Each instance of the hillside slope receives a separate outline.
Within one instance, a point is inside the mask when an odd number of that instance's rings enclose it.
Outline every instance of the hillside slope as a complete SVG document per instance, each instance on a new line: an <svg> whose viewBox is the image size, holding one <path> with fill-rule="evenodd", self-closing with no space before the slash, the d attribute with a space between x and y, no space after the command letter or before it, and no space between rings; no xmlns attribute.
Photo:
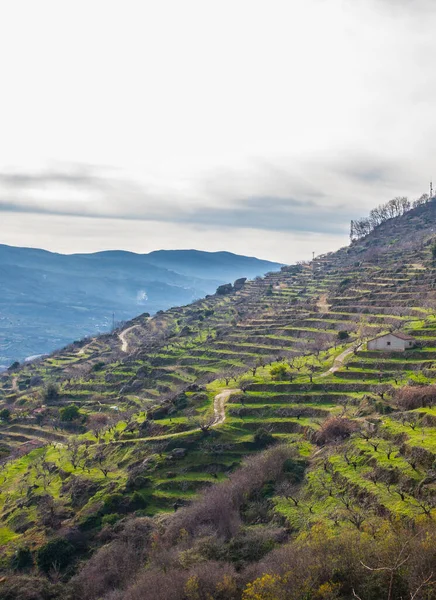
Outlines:
<svg viewBox="0 0 436 600"><path fill-rule="evenodd" d="M0 245L0 287L2 291L0 302L0 366L34 355L49 353L76 339L110 330L114 315L116 322L123 322L144 311L151 313L176 305L186 303L215 291L217 286L240 277L254 277L279 268L279 264L222 252L214 253L194 251L161 251L143 255L119 251L110 251L91 254L62 255L41 250Z"/></svg>
<svg viewBox="0 0 436 600"><path fill-rule="evenodd" d="M435 397L436 365L435 266L434 257L436 203L432 201L378 227L367 237L305 265L290 266L239 287L148 318L140 315L115 333L85 340L43 359L6 372L1 379L0 400L9 411L0 431L5 463L0 504L5 566L18 545L34 552L56 536L74 540L73 531L83 535L68 562L71 569L100 543L101 531L115 533L129 512L142 518L190 504L202 489L228 477L247 455L281 442L292 448L284 473L259 483L262 492L251 489L237 516L241 523L228 535L235 536L234 553L241 540L237 535L251 536L259 558L288 539L321 524L335 532L371 535L397 519L414 523L436 516L436 491L433 465L436 458ZM417 347L404 353L368 352L366 340L387 331L405 331L417 340ZM195 545L199 534L191 523L181 544L179 570L186 574L200 552ZM352 597L348 596L306 596L312 598ZM263 551L258 545L270 535ZM171 530L171 518L163 523Z"/></svg>

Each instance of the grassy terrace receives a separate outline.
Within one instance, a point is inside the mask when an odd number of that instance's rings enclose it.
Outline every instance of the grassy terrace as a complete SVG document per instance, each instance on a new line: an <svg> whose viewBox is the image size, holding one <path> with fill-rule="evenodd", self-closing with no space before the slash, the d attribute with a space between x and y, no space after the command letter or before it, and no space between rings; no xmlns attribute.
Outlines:
<svg viewBox="0 0 436 600"><path fill-rule="evenodd" d="M226 477L248 453L257 451L272 441L286 441L296 447L306 463L305 478L288 493L275 496L274 509L299 530L325 518L338 525L363 527L391 513L416 518L434 513L430 500L435 483L426 483L424 497L419 490L436 456L436 411L431 407L405 411L396 406L395 391L407 383L432 383L436 378L436 318L424 302L436 277L428 248L421 244L415 249L396 249L395 245L384 249L382 264L359 246L317 259L313 264L296 267L252 281L230 296L216 295L147 319L140 317L127 324L128 331L81 342L36 363L13 369L1 379L0 400L12 410L13 418L0 426L0 444L5 444L13 457L1 470L0 510L1 514L0 542L7 556L18 545L38 546L62 524L76 525L85 531L97 529L108 514L120 518L129 511L150 516L190 501L202 488ZM415 336L420 346L408 352L384 354L367 351L365 341L375 335L400 328ZM356 426L346 440L317 443L326 421L333 416L349 420ZM74 431L59 421L59 409L75 404L88 422ZM204 427L217 407L215 398L227 389L237 390L226 399L225 420ZM57 383L59 393L48 405L42 400L47 382ZM57 522L44 525L47 510ZM103 416L105 424L99 430L98 415ZM80 499L75 486L84 485ZM36 412L45 404L42 418Z"/></svg>

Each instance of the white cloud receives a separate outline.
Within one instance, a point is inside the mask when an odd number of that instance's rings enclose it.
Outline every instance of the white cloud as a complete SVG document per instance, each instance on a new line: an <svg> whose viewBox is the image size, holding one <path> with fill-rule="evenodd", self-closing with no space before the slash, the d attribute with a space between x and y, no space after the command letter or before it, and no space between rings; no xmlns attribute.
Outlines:
<svg viewBox="0 0 436 600"><path fill-rule="evenodd" d="M0 10L0 61L2 84L0 167L9 177L0 178L0 241L22 245L31 244L72 251L110 247L139 248L143 242L140 232L146 230L153 247L213 246L241 252L291 260L305 248L301 232L308 232L307 253L319 238L323 247L344 239L347 220L396 195L420 196L433 173L436 144L436 125L433 115L436 98L436 75L434 70L436 6L427 0L245 0L77 1L68 5L53 0L17 1ZM27 225L32 211L46 212L37 235ZM84 222L80 228L77 213L95 217ZM132 227L124 218L141 218L143 222ZM79 229L93 230L96 237L78 235ZM277 222L290 232L277 235ZM265 198L265 212L259 210L258 199ZM115 233L106 216L118 223ZM277 238L283 246L275 256Z"/></svg>

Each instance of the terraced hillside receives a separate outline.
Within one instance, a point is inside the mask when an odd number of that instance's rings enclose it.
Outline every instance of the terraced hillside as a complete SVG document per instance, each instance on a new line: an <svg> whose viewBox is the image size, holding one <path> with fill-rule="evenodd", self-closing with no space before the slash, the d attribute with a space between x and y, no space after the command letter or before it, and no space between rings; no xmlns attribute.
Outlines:
<svg viewBox="0 0 436 600"><path fill-rule="evenodd" d="M175 307L150 319L140 315L114 334L81 341L41 361L12 367L1 378L2 423L0 433L2 468L0 545L5 566L19 547L35 552L52 538L79 530L85 535L84 547L76 550L76 559L95 549L101 527L112 527L128 513L150 516L188 504L203 489L227 477L241 462L243 457L280 441L292 446L297 454L293 462L292 476L269 490L270 509L294 531L303 531L323 520L340 527L372 530L388 517L431 518L436 514L436 476L432 466L436 455L436 417L432 384L436 378L436 322L434 242L436 204L432 201L380 226L370 235L337 252L316 258L312 263L291 266L253 281L238 281L234 287L184 307ZM418 345L405 353L368 352L366 342L380 333L404 331L415 337Z"/></svg>

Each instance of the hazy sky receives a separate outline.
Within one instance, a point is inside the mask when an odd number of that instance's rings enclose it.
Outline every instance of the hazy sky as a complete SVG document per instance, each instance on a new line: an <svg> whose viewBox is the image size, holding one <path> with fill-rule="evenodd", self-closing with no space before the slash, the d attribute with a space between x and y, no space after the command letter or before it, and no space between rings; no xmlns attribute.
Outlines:
<svg viewBox="0 0 436 600"><path fill-rule="evenodd" d="M429 179L436 174L436 3L432 0L110 0L14 0L0 5L0 243L33 246L68 252L120 248L143 252L161 248L193 248L230 251L288 262L339 247L347 242L349 219L365 215L370 208L399 194L415 198L427 191Z"/></svg>

